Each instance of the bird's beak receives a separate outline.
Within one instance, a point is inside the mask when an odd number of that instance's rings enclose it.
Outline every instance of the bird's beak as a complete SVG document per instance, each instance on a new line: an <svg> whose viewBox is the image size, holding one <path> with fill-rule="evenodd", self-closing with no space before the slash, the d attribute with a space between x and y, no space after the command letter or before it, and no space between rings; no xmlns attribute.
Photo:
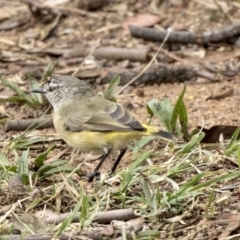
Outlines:
<svg viewBox="0 0 240 240"><path fill-rule="evenodd" d="M35 90L31 90L31 92L36 93L46 94L45 93L47 92L43 89L33 89Z"/></svg>

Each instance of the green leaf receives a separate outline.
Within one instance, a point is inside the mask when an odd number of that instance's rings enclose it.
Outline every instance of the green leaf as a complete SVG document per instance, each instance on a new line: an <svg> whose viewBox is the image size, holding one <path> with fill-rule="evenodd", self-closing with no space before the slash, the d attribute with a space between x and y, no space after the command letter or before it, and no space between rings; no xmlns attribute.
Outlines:
<svg viewBox="0 0 240 240"><path fill-rule="evenodd" d="M186 86L184 84L184 88L176 103L172 113L171 121L170 121L172 132L175 133L179 134L179 131L177 125L177 120L181 111L182 111L182 121L184 117L186 121L186 115L185 117L183 116L187 113L184 113L184 109L181 110L183 102L183 98L186 90Z"/></svg>
<svg viewBox="0 0 240 240"><path fill-rule="evenodd" d="M116 87L119 85L120 81L120 76L118 75L114 77L111 81L106 91L105 90L104 98L105 98L111 101L116 102L115 93Z"/></svg>
<svg viewBox="0 0 240 240"><path fill-rule="evenodd" d="M68 162L69 161L65 160L58 159L50 163L43 165L36 173L40 178L48 176L56 173L65 172L64 170L66 170L68 173L70 169L69 166L70 166L69 164L67 168L67 165L66 165ZM72 170L75 168L71 167L71 171Z"/></svg>
<svg viewBox="0 0 240 240"><path fill-rule="evenodd" d="M186 142L187 141L189 140L188 125L188 116L185 104L182 100L182 104L179 110L179 120L181 127L181 131L183 134L183 138Z"/></svg>
<svg viewBox="0 0 240 240"><path fill-rule="evenodd" d="M7 165L5 166L11 165L7 158L2 152L0 149L0 164L3 165Z"/></svg>
<svg viewBox="0 0 240 240"><path fill-rule="evenodd" d="M16 173L17 171L17 166L12 165L8 160L6 156L3 154L1 150L0 151L0 170L8 172L12 172Z"/></svg>
<svg viewBox="0 0 240 240"><path fill-rule="evenodd" d="M137 235L139 240L141 239L142 240L144 239L149 240L159 239L160 235L160 232L156 230L147 230L143 231L140 231Z"/></svg>
<svg viewBox="0 0 240 240"><path fill-rule="evenodd" d="M151 151L143 151L138 157L135 161L132 162L129 168L129 171L134 172L139 164L140 164L152 155L154 153Z"/></svg>
<svg viewBox="0 0 240 240"><path fill-rule="evenodd" d="M40 139L34 139L30 140L30 139L23 137L18 138L20 139L13 139L13 141L11 141L10 149L26 149L31 148L31 145L33 145L37 143L40 143L44 142L45 139L44 138Z"/></svg>
<svg viewBox="0 0 240 240"><path fill-rule="evenodd" d="M236 153L237 154L238 166L240 169L240 146L238 146Z"/></svg>
<svg viewBox="0 0 240 240"><path fill-rule="evenodd" d="M49 147L45 152L38 155L35 160L35 164L37 168L39 168L43 166L43 162L45 161L47 156L55 147L55 145L53 145Z"/></svg>
<svg viewBox="0 0 240 240"><path fill-rule="evenodd" d="M45 80L50 77L51 77L55 67L58 63L58 61L53 61L49 63L44 71L44 72L42 76L41 80Z"/></svg>
<svg viewBox="0 0 240 240"><path fill-rule="evenodd" d="M68 162L67 160L58 159L56 160L51 162L42 166L43 167L40 167L36 173L39 177L40 177L44 176L49 175L49 171L53 169L54 170L58 172L60 171L58 170L63 164L64 166L65 167Z"/></svg>
<svg viewBox="0 0 240 240"><path fill-rule="evenodd" d="M194 187L194 185L200 181L205 175L206 173L204 172L199 174L198 174L194 176L191 180L186 183L184 183L174 195L172 198L182 198L186 196L187 198L188 194L189 193L190 193Z"/></svg>
<svg viewBox="0 0 240 240"><path fill-rule="evenodd" d="M123 177L123 178L120 185L120 190L121 192L125 192L133 178L133 173L129 170L128 170Z"/></svg>
<svg viewBox="0 0 240 240"><path fill-rule="evenodd" d="M25 184L29 182L29 169L28 167L29 149L23 152L21 157L19 161L18 170L18 174L20 178L24 185Z"/></svg>
<svg viewBox="0 0 240 240"><path fill-rule="evenodd" d="M153 112L151 107L149 105L151 105L150 101L149 101L147 105L147 111L151 118L152 117L154 116L154 112ZM153 100L152 98L151 102ZM149 103L150 103L150 104L149 104Z"/></svg>
<svg viewBox="0 0 240 240"><path fill-rule="evenodd" d="M80 220L79 218L80 222L80 225L83 226L84 226L85 218L86 220L88 216L89 204L89 197L87 195L83 194L81 200L81 207Z"/></svg>
<svg viewBox="0 0 240 240"><path fill-rule="evenodd" d="M10 165L6 166L2 165L1 167L0 165L0 170L3 170L9 172L17 173L18 168L16 167L18 166Z"/></svg>
<svg viewBox="0 0 240 240"><path fill-rule="evenodd" d="M151 192L148 184L148 180L147 182L143 177L142 183L143 185L143 191L146 198L147 203L149 207L152 207L152 201Z"/></svg>
<svg viewBox="0 0 240 240"><path fill-rule="evenodd" d="M47 178L45 177L51 176L55 174L64 173L71 173L74 169L74 167L70 165L65 165L55 168L53 168L49 170L44 172L41 176L40 179Z"/></svg>
<svg viewBox="0 0 240 240"><path fill-rule="evenodd" d="M155 115L159 120L167 131L172 132L172 130L170 122L172 114L173 109L171 104L168 98L163 98L162 100L154 99L150 100L147 105L147 110L150 115Z"/></svg>

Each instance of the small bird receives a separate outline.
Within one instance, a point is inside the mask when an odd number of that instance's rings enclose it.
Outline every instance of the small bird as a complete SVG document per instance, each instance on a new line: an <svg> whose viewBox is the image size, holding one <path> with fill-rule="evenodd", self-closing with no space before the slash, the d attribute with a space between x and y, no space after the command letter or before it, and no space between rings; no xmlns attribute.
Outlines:
<svg viewBox="0 0 240 240"><path fill-rule="evenodd" d="M127 145L134 139L138 139L142 137L151 135L162 138L169 141L176 141L175 136L168 132L156 129L156 128L140 123L128 110L121 105L106 99L94 92L90 85L83 81L71 76L55 76L50 79L50 81L44 84L42 89L38 89L32 90L32 92L45 94L54 109L54 114L53 121L55 128L59 134L67 144L76 149L86 153L91 153L97 155L101 154L102 156L97 166L91 174L87 174L89 182L93 181L105 159L112 153L119 150L121 151L118 157L111 168L111 174L115 171L118 165L126 151Z"/></svg>

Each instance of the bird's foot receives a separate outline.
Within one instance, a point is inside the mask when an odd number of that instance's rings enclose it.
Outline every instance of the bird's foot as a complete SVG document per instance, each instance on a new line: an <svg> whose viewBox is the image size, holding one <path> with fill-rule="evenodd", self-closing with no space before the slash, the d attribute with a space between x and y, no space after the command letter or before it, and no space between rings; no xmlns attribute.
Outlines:
<svg viewBox="0 0 240 240"><path fill-rule="evenodd" d="M99 180L101 175L101 172L93 172L91 173L87 173L86 176L88 178L88 182L92 182L96 176L97 180Z"/></svg>
<svg viewBox="0 0 240 240"><path fill-rule="evenodd" d="M110 176L116 172L112 170L111 169L108 173L109 177Z"/></svg>

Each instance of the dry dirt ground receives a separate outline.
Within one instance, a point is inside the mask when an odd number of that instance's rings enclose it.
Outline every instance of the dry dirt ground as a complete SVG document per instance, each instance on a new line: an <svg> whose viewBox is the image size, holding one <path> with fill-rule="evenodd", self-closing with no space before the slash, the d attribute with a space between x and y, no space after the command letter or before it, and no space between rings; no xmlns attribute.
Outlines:
<svg viewBox="0 0 240 240"><path fill-rule="evenodd" d="M74 1L66 0L52 1L48 0L42 1L15 0L9 1L0 0L0 73L2 78L16 85L29 95L28 75L32 76L40 82L45 68L52 61L58 61L54 69L54 74L74 74L91 83L97 91L102 92L107 88L107 84L101 84L107 73L112 71L118 73L145 68L162 43L133 37L128 30L128 25L146 26L161 30L184 31L199 34L206 32L212 32L226 28L234 23L239 24L240 8L240 2L232 0L166 0L160 1L156 0L148 1L139 0L109 1ZM164 45L165 52L161 50L158 58L154 60L152 64L163 64L169 67L193 66L201 73L208 71L207 77L203 74L199 74L185 81L186 88L185 101L189 118L189 132L198 126L208 128L217 125L239 126L239 113L240 94L239 85L239 66L240 50L239 38L212 44L193 44L173 43ZM187 220L182 222L183 229L186 223L190 230L180 231L179 224L176 233L172 224L171 235L163 234L166 228L157 228L161 233L158 239L234 239L229 236L239 234L239 190L232 190L232 196L228 198L236 205L226 207L215 212L217 216L224 216L220 214L235 214L230 219L228 215L226 221L233 222L237 225L231 228L214 222L206 224L204 217L194 216L194 221ZM177 77L175 83L150 84L146 83L127 87L117 98L119 102L130 108L141 121L147 122L149 118L146 109L147 102L154 98L162 99L166 95L174 106L183 88L183 83L178 83ZM15 131L5 131L7 121L17 119L36 118L45 112L51 115L51 110L47 104L42 107L32 108L21 102L11 102L7 100L16 94L1 83L0 88L0 101L1 134L0 139L3 152L11 163L16 161L16 152L21 157L22 149L11 151L8 145L10 140L17 137L21 132ZM148 47L147 59L140 61L134 61L128 58L117 61L114 57L94 56L94 51L102 47L114 47L142 49ZM66 159L72 159L72 152L70 148L63 152L67 147L60 139L53 128L39 130L35 130L30 133L33 137L48 136L57 141L57 147L48 155L49 159L60 153L59 157ZM3 179L1 185L3 202L0 213L3 217L9 209L3 206L12 206L17 200L8 200L7 194L8 182ZM49 147L49 143L41 143L30 147L30 157L32 158ZM71 208L65 203L71 200L67 197L62 203L61 212L69 212ZM119 168L128 168L130 152L124 158ZM89 192L92 188L92 184L88 184L84 179L79 181ZM17 214L24 213L28 204L16 210ZM73 164L80 162L87 155L77 156ZM101 171L106 171L110 168L108 160ZM48 187L49 183L43 181L41 188ZM161 127L159 121L155 119L153 125ZM93 161L87 167L91 169L97 162ZM9 233L3 226L0 234ZM91 6L95 2L102 3L102 6ZM154 229L157 225L150 225L149 229ZM239 184L237 179L232 185ZM207 206L201 206L202 212ZM44 204L36 209L43 208ZM225 168L227 163L222 164Z"/></svg>

